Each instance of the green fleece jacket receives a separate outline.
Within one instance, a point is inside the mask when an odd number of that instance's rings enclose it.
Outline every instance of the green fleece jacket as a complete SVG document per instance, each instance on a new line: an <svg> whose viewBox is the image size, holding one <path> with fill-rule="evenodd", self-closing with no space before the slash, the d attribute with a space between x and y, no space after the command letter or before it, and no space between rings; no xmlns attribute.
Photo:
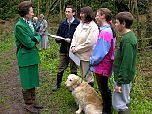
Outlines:
<svg viewBox="0 0 152 114"><path fill-rule="evenodd" d="M123 84L129 84L133 79L135 75L136 68L136 64L137 48L137 39L135 35L131 30L130 32L128 32L124 34L123 35L120 42L120 45L117 51L116 50L116 55L114 63L113 72L114 70L114 79L117 84L121 86Z"/></svg>

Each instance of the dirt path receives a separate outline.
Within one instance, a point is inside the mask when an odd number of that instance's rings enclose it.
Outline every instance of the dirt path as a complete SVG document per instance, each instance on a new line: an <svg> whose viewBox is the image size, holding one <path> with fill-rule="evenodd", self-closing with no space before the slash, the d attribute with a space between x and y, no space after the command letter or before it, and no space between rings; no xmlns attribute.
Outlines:
<svg viewBox="0 0 152 114"><path fill-rule="evenodd" d="M12 50L10 50L2 54L1 53L0 60L0 92L0 114L27 114L23 108L23 98L21 93L21 89L18 76L18 71L17 62L15 58L15 45L12 49L11 47Z"/></svg>

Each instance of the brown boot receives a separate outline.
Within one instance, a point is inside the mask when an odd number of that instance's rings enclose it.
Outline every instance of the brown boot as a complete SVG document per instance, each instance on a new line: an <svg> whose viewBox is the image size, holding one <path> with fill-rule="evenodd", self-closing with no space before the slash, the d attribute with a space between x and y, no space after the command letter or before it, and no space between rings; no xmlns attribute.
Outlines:
<svg viewBox="0 0 152 114"><path fill-rule="evenodd" d="M24 108L28 111L33 114L39 114L39 113L38 109L34 108L32 103L31 105L26 104Z"/></svg>
<svg viewBox="0 0 152 114"><path fill-rule="evenodd" d="M37 103L35 99L36 99L35 90L35 88L32 88L31 90L30 88L32 100L33 104L33 107L37 109L43 109L43 106L41 106Z"/></svg>
<svg viewBox="0 0 152 114"><path fill-rule="evenodd" d="M31 98L31 94L30 90L25 90L27 91L22 91L23 95L23 98L25 103L25 107L24 108L28 111L33 114L39 114L39 111L35 108L33 106L33 102Z"/></svg>

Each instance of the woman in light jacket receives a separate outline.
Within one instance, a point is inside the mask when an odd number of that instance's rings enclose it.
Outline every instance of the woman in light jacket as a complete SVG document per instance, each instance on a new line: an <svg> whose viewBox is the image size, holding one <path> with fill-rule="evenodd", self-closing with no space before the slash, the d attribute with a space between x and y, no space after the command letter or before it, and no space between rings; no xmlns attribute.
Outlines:
<svg viewBox="0 0 152 114"><path fill-rule="evenodd" d="M93 79L92 75L90 71L88 71L89 69L89 61L92 51L97 39L98 35L99 32L98 27L94 21L93 20L93 11L91 7L88 6L86 7L81 8L80 13L80 17L81 21L79 25L77 27L73 37L71 45L71 49L73 53L78 55L80 58L80 71L83 78L92 86L93 86Z"/></svg>

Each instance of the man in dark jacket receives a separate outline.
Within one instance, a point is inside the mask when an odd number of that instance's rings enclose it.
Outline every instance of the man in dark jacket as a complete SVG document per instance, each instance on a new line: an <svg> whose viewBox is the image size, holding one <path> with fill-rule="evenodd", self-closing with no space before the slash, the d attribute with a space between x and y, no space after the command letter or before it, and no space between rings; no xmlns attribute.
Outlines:
<svg viewBox="0 0 152 114"><path fill-rule="evenodd" d="M70 70L71 74L77 74L77 67L75 63L69 58L69 50L73 36L74 33L77 26L79 25L80 21L76 18L74 17L75 13L75 10L73 6L72 5L68 5L65 10L66 19L61 23L58 29L57 34L57 35L62 37L65 39L56 39L56 42L61 44L60 47L60 60L58 68L57 76L57 80L55 85L52 90L54 91L58 91L56 90L59 89L61 84L64 71L68 66L69 62L70 64Z"/></svg>

